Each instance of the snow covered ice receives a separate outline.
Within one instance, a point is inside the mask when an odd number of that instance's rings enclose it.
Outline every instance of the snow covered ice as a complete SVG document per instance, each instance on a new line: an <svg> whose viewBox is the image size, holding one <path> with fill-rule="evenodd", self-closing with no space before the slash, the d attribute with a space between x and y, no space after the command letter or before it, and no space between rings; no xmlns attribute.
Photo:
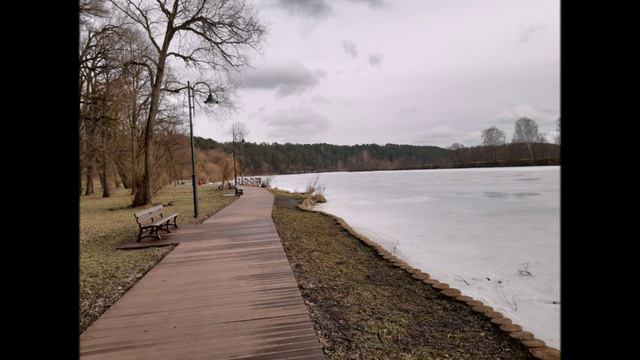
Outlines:
<svg viewBox="0 0 640 360"><path fill-rule="evenodd" d="M362 172L341 172L274 176L271 187L301 192L318 177L318 184L326 188L324 193L328 202L315 207L343 218L357 231L375 241L413 266L419 268L433 277L494 308L552 347L560 348L560 230L559 202L560 166L538 167L451 169Z"/></svg>

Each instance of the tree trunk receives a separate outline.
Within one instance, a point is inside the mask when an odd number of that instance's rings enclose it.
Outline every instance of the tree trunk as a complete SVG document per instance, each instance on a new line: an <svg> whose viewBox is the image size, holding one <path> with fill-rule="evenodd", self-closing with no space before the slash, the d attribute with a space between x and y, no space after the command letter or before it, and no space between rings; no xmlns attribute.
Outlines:
<svg viewBox="0 0 640 360"><path fill-rule="evenodd" d="M110 186L108 179L107 173L101 173L100 175L102 186L102 196L103 198L110 197L111 193Z"/></svg>
<svg viewBox="0 0 640 360"><path fill-rule="evenodd" d="M115 188L119 188L121 187L121 183L120 178L118 174L117 169L114 168L116 167L112 167L112 171L113 175L114 183Z"/></svg>
<svg viewBox="0 0 640 360"><path fill-rule="evenodd" d="M131 179L129 179L126 168L122 163L121 161L116 160L116 167L117 173L125 189L131 189L132 187L132 183Z"/></svg>
<svg viewBox="0 0 640 360"><path fill-rule="evenodd" d="M133 205L134 207L149 204L152 202L151 176L151 162L153 158L151 153L153 149L152 143L153 139L153 134L155 119L155 115L157 111L157 105L153 100L150 108L145 134L144 155L144 171L142 180L140 184L141 186L136 192ZM154 87L154 99L156 91ZM159 88L157 92L159 93Z"/></svg>
<svg viewBox="0 0 640 360"><path fill-rule="evenodd" d="M527 147L527 148L530 154L530 158L532 161L535 160L534 154L532 148L532 144L528 142L526 143Z"/></svg>
<svg viewBox="0 0 640 360"><path fill-rule="evenodd" d="M94 170L93 165L87 165L86 168L86 180L85 195L89 195L94 193L93 178L94 174Z"/></svg>
<svg viewBox="0 0 640 360"><path fill-rule="evenodd" d="M83 188L82 183L84 172L83 174L82 167L81 168L79 172L79 183L78 181L79 187L79 196L82 196L83 192Z"/></svg>
<svg viewBox="0 0 640 360"><path fill-rule="evenodd" d="M135 189L135 185L137 180L138 159L136 147L136 134L135 136L136 124L134 117L133 122L134 125L131 128L131 179L129 182L131 190L131 194L134 195L136 190Z"/></svg>
<svg viewBox="0 0 640 360"><path fill-rule="evenodd" d="M99 174L102 187L102 196L103 198L110 197L111 193L110 182L109 184L108 173L108 168L107 163L105 160L102 165L102 168L100 174Z"/></svg>
<svg viewBox="0 0 640 360"><path fill-rule="evenodd" d="M134 198L132 207L141 206L135 204L144 204L144 198L142 193L142 189L143 185L141 180L137 180L137 182L133 184L134 186L132 187Z"/></svg>
<svg viewBox="0 0 640 360"><path fill-rule="evenodd" d="M158 62L157 71L153 85L149 111L145 130L144 145L144 173L140 189L136 191L134 198L133 206L135 207L152 203L152 190L151 175L152 168L151 163L153 160L153 145L155 121L159 106L160 93L164 75L164 68L166 61L166 55L168 51L168 45L171 40L166 38L170 35L166 34L163 49Z"/></svg>

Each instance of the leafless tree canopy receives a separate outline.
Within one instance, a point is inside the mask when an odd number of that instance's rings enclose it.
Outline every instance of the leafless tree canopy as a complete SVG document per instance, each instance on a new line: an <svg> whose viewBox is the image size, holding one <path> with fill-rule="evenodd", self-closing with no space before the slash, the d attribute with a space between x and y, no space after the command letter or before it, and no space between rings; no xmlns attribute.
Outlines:
<svg viewBox="0 0 640 360"><path fill-rule="evenodd" d="M245 50L258 48L263 38L265 30L258 20L254 10L242 0L197 0L151 1L111 0L114 6L145 31L158 55L180 59L186 64L200 69L205 66L215 70L234 68L239 69L248 63ZM153 59L154 64L158 66L163 65L161 60Z"/></svg>
<svg viewBox="0 0 640 360"><path fill-rule="evenodd" d="M265 33L253 9L243 0L80 0L80 17L79 78L81 118L80 123L82 176L86 177L85 194L92 194L94 173L99 176L103 189L103 196L109 196L109 179L117 179L134 194L133 206L151 203L152 194L165 184L183 177L181 166L188 164L187 145L184 141L184 110L166 99L185 90L188 80L196 94L206 96L211 91L222 107L232 108L231 93L235 87L230 82L229 72L241 70L248 62L248 52L259 48ZM211 174L216 173L214 166L207 168ZM190 72L190 76L185 79L184 71Z"/></svg>
<svg viewBox="0 0 640 360"><path fill-rule="evenodd" d="M144 128L143 172L141 181L134 183L134 206L151 203L153 190L152 186L154 166L152 166L153 159L157 157L154 153L154 135L157 128L158 117L165 94L177 93L185 89L186 80L190 80L194 90L216 93L222 101L228 103L228 90L224 83L224 74L232 70L239 70L248 63L247 51L257 49L263 38L265 30L258 20L255 11L242 0L110 0L110 4L125 22L127 27L145 36L150 51L137 52L123 63L123 68L138 67L144 70L149 81L150 93ZM200 74L198 79L179 79L171 74L171 66L176 64L172 60L182 63L188 68L194 69ZM202 74L205 69L218 74L218 83L214 84ZM199 88L194 85L204 85Z"/></svg>
<svg viewBox="0 0 640 360"><path fill-rule="evenodd" d="M491 127L484 130L482 134L482 145L500 145L505 144L506 137L504 132L495 127Z"/></svg>
<svg viewBox="0 0 640 360"><path fill-rule="evenodd" d="M105 0L79 0L79 5L80 25L84 26L88 25L92 18L103 18L108 15L108 11L105 7Z"/></svg>
<svg viewBox="0 0 640 360"><path fill-rule="evenodd" d="M513 143L525 143L530 153L531 159L534 159L533 143L537 143L546 142L546 139L542 135L538 133L538 126L536 122L528 118L524 117L517 120L515 124L515 128L513 138Z"/></svg>
<svg viewBox="0 0 640 360"><path fill-rule="evenodd" d="M248 136L249 132L247 127L244 123L237 121L232 124L231 131L232 136L234 142L241 142Z"/></svg>
<svg viewBox="0 0 640 360"><path fill-rule="evenodd" d="M515 129L513 137L513 142L531 143L536 142L539 138L538 130L538 126L536 122L528 118L524 117L517 120L515 124Z"/></svg>

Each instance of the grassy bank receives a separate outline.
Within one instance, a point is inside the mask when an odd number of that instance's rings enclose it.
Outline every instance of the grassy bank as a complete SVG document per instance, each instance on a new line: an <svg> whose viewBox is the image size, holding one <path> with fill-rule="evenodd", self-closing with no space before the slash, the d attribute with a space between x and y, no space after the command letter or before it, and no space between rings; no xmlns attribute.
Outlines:
<svg viewBox="0 0 640 360"><path fill-rule="evenodd" d="M349 234L329 216L300 210L296 206L302 197L294 195L277 192L273 210L273 217L295 275L328 359L529 359L533 358L523 345L500 330L485 317L464 304L446 297L425 283L414 279L405 271L390 265L368 246Z"/></svg>
<svg viewBox="0 0 640 360"><path fill-rule="evenodd" d="M174 246L125 251L114 249L120 243L136 241L138 230L133 213L144 208L129 208L133 198L126 189L116 189L110 198L102 198L98 192L92 196L80 196L80 333L84 330L125 293L136 282L171 250ZM154 203L168 205L168 211L178 213L178 224L199 222L232 202L236 197L222 197L222 192L209 185L199 187L199 201L200 219L193 219L193 202L191 186L182 185L167 187L154 197Z"/></svg>

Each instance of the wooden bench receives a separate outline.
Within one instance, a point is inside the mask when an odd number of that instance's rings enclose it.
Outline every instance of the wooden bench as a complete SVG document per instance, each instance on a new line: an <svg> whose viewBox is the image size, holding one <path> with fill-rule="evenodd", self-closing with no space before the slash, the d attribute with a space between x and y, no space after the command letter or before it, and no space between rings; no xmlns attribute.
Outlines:
<svg viewBox="0 0 640 360"><path fill-rule="evenodd" d="M171 232L171 228L177 228L177 218L178 214L176 213L165 216L163 212L163 205L158 205L135 213L133 213L139 226L139 235L137 241L138 242L145 237L155 237L160 240L161 238L158 232L160 230L166 230L167 232ZM143 236L146 231L148 233Z"/></svg>

